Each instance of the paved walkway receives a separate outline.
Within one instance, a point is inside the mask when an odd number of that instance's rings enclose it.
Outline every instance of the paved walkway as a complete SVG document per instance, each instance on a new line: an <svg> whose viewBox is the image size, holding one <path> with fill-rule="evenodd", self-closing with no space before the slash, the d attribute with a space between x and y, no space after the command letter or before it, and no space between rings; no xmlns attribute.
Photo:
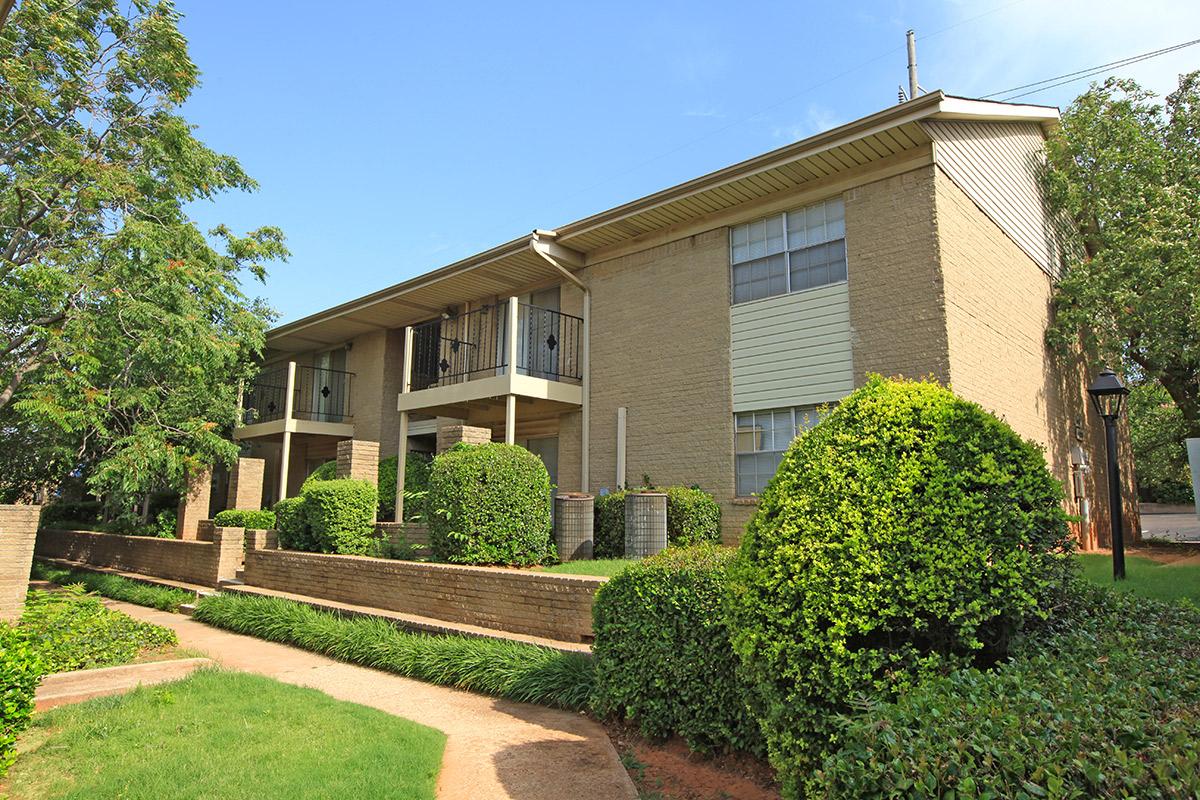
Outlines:
<svg viewBox="0 0 1200 800"><path fill-rule="evenodd" d="M225 667L265 675L284 682L319 689L333 697L373 707L440 730L448 736L436 796L444 800L636 800L637 793L601 725L580 714L507 701L438 686L340 662L291 647L227 632L179 615L110 600L109 605L137 618L175 629L182 646L203 651Z"/></svg>

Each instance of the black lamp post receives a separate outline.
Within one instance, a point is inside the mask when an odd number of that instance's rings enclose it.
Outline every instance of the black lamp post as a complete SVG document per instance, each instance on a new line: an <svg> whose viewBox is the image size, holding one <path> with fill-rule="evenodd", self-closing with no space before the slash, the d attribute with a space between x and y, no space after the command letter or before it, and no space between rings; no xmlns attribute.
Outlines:
<svg viewBox="0 0 1200 800"><path fill-rule="evenodd" d="M1117 451L1116 421L1120 415L1129 390L1110 369L1104 369L1087 390L1097 411L1104 421L1106 436L1107 468L1109 487L1110 513L1112 532L1113 568L1114 580L1125 580L1125 568L1120 478Z"/></svg>

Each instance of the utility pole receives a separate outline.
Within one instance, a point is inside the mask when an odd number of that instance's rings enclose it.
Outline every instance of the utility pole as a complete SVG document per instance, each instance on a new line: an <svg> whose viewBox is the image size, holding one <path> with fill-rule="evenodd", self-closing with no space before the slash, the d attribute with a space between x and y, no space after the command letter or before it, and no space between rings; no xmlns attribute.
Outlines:
<svg viewBox="0 0 1200 800"><path fill-rule="evenodd" d="M909 29L906 35L907 44L908 66L909 90L908 95L910 99L915 99L918 95L919 88L916 53L915 34L913 30Z"/></svg>

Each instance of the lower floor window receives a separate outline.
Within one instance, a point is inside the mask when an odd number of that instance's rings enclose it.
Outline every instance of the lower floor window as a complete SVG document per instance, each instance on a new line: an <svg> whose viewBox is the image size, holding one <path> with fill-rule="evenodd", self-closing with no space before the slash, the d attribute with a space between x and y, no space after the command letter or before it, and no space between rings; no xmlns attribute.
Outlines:
<svg viewBox="0 0 1200 800"><path fill-rule="evenodd" d="M761 493L776 471L784 453L796 436L817 424L821 416L816 406L802 406L740 413L735 415L736 495L747 497Z"/></svg>

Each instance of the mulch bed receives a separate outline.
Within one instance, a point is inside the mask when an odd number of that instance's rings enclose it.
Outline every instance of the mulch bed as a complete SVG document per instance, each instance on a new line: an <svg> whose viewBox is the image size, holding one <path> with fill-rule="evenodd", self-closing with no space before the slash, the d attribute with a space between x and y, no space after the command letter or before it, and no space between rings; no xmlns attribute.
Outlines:
<svg viewBox="0 0 1200 800"><path fill-rule="evenodd" d="M610 721L605 723L606 730L641 795L656 800L779 800L780 795L773 771L766 762L745 753L734 753L706 756L692 752L682 739L675 738L659 743L646 740L634 728L620 722Z"/></svg>

